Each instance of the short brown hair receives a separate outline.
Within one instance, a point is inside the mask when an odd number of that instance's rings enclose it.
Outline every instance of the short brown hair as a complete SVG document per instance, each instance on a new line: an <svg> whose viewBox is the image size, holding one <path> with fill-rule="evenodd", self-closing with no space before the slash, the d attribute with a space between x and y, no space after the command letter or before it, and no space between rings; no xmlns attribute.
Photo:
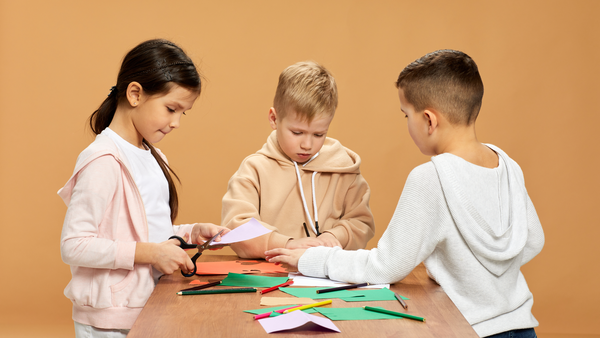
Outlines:
<svg viewBox="0 0 600 338"><path fill-rule="evenodd" d="M468 125L474 123L481 107L484 90L483 83L476 64L471 57L460 51L446 49L432 52L416 60L404 68L400 74L396 83L397 88L402 89L406 100L419 112L429 108L438 110L448 119L450 123Z"/></svg>
<svg viewBox="0 0 600 338"><path fill-rule="evenodd" d="M326 68L313 61L299 62L286 68L280 75L278 84L274 100L274 106L280 118L283 118L288 111L292 109L300 116L310 122L315 116L323 114L333 116L337 107L338 100L337 89L334 77Z"/></svg>

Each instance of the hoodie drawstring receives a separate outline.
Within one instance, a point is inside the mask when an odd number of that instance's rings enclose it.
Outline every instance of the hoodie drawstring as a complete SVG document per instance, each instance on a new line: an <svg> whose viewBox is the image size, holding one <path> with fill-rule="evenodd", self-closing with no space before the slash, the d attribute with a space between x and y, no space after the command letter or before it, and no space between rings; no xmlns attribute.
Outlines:
<svg viewBox="0 0 600 338"><path fill-rule="evenodd" d="M303 190L301 178L299 170L297 163L293 161L295 168L298 180L304 209L309 221L311 227L316 235L319 236L320 234L318 226L318 213L316 199L316 194L314 182L316 173L316 171L313 172L311 182L312 190L312 194L314 214L314 225L311 217L307 207L306 201ZM309 163L319 155L319 152L303 165L303 167ZM308 236L308 232L306 228L306 224L304 224Z"/></svg>

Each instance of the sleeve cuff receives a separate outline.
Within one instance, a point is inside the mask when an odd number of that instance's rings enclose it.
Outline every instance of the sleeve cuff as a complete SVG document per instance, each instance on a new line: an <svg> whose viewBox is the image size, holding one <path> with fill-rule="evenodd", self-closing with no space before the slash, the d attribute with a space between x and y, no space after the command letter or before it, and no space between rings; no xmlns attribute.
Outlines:
<svg viewBox="0 0 600 338"><path fill-rule="evenodd" d="M317 277L326 278L328 277L327 264L327 260L329 255L335 250L342 250L338 247L333 248L325 247L313 247L306 250L304 254L300 258L298 264L298 269L303 275Z"/></svg>
<svg viewBox="0 0 600 338"><path fill-rule="evenodd" d="M115 261L114 265L114 269L120 269L133 270L134 266L136 245L136 242L125 242L117 241L117 249Z"/></svg>

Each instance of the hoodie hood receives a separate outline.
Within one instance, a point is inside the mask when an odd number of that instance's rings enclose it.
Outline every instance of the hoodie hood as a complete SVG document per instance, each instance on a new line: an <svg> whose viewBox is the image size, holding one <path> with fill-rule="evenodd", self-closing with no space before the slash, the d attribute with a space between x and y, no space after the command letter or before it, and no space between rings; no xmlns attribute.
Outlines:
<svg viewBox="0 0 600 338"><path fill-rule="evenodd" d="M297 164L303 170L330 173L352 173L356 174L360 173L360 164L361 160L358 154L347 148L342 146L340 142L334 139L327 137L317 156L308 161L305 165ZM262 148L257 153L266 156L275 160L283 167L287 166L294 167L294 163L282 150L277 140L275 129L270 135Z"/></svg>
<svg viewBox="0 0 600 338"><path fill-rule="evenodd" d="M520 167L501 150L493 145L487 145L499 155L499 167L494 169L480 168L475 170L495 170L503 175L504 179L499 180L499 191L503 192L499 198L499 208L505 210L497 220L498 224L488 224L485 216L490 210L478 210L476 205L483 205L473 200L477 197L475 183L470 186L464 186L465 180L458 177L464 176L468 169L474 165L452 154L444 154L432 157L450 212L460 233L474 255L483 266L494 275L501 276L522 252L527 241L528 232L527 215L527 193L525 189L523 175ZM466 180L471 183L477 180Z"/></svg>

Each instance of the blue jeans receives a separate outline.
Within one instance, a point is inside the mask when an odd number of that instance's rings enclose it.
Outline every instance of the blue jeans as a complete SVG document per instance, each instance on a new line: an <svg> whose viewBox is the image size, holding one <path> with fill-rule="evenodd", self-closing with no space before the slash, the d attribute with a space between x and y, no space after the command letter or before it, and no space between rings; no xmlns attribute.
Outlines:
<svg viewBox="0 0 600 338"><path fill-rule="evenodd" d="M534 329L532 328L528 328L530 329L525 329L513 330L500 333L493 335L485 337L487 338L537 338L537 336Z"/></svg>

